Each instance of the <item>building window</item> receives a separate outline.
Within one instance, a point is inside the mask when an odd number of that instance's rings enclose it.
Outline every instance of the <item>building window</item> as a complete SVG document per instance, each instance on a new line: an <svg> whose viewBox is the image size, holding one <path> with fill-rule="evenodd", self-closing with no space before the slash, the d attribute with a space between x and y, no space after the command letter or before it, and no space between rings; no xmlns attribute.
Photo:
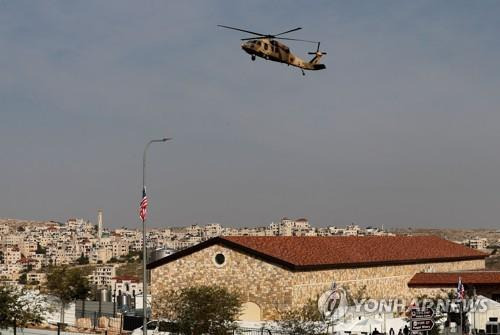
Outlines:
<svg viewBox="0 0 500 335"><path fill-rule="evenodd" d="M218 252L213 256L213 260L214 264L218 267L221 267L225 265L226 263L226 257L222 252Z"/></svg>

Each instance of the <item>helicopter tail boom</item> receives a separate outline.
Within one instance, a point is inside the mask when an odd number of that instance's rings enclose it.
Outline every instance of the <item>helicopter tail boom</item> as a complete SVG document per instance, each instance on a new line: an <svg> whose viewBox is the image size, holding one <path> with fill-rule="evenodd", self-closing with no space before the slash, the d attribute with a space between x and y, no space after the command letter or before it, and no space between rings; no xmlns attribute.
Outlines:
<svg viewBox="0 0 500 335"><path fill-rule="evenodd" d="M320 42L318 42L317 46L317 50L314 52L307 53L315 56L310 60L308 64L311 65L312 69L315 70L319 70L324 69L327 67L323 64L321 64L319 63L322 56L327 54L328 53L319 51L320 46Z"/></svg>

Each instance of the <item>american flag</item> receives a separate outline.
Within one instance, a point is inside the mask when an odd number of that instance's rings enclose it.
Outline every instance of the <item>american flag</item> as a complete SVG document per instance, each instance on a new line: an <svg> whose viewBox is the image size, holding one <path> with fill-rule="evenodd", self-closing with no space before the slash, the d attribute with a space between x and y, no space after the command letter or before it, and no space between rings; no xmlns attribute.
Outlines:
<svg viewBox="0 0 500 335"><path fill-rule="evenodd" d="M465 296L465 294L464 285L462 284L461 277L459 277L457 289L457 299L459 300L463 300Z"/></svg>
<svg viewBox="0 0 500 335"><path fill-rule="evenodd" d="M147 212L148 201L145 187L143 189L143 195L140 205L139 215L143 222L146 220Z"/></svg>

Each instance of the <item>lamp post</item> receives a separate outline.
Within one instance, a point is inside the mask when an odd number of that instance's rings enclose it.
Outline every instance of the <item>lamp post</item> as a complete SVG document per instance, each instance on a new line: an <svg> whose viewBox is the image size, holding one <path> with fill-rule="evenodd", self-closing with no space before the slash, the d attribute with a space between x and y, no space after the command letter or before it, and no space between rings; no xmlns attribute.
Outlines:
<svg viewBox="0 0 500 335"><path fill-rule="evenodd" d="M146 266L147 262L146 239L146 235L145 226L146 216L142 216L143 236L143 334L147 335L147 273ZM145 183L146 161L146 154L149 147L152 143L161 142L165 142L172 139L170 138L163 138L149 141L145 147L143 154L143 173L142 184L143 196L142 201L144 201L145 191Z"/></svg>

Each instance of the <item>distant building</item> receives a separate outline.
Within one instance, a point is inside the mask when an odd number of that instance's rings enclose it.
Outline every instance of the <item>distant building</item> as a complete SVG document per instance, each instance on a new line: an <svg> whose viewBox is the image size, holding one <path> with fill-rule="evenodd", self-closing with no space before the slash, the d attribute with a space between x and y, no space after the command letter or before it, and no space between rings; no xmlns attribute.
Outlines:
<svg viewBox="0 0 500 335"><path fill-rule="evenodd" d="M89 255L89 263L92 264L104 264L108 262L113 256L113 251L110 249L105 247L101 247L101 248L91 250L90 254Z"/></svg>
<svg viewBox="0 0 500 335"><path fill-rule="evenodd" d="M142 289L143 283L137 277L131 276L116 276L111 279L111 283L110 288L112 289L115 296L123 295L127 295L133 297L137 295L142 294Z"/></svg>
<svg viewBox="0 0 500 335"><path fill-rule="evenodd" d="M20 249L17 247L8 247L7 246L6 251L4 254L4 262L7 264L14 264L21 260L22 256Z"/></svg>
<svg viewBox="0 0 500 335"><path fill-rule="evenodd" d="M94 286L98 288L111 288L112 280L113 277L116 277L116 265L98 265L89 277L89 283Z"/></svg>
<svg viewBox="0 0 500 335"><path fill-rule="evenodd" d="M203 237L208 239L209 238L220 236L222 233L223 228L222 228L221 224L217 223L209 223L211 224L207 224L203 229Z"/></svg>
<svg viewBox="0 0 500 335"><path fill-rule="evenodd" d="M488 240L485 238L476 238L472 239L469 239L467 244L468 244L469 247L475 249L486 249L488 245Z"/></svg>
<svg viewBox="0 0 500 335"><path fill-rule="evenodd" d="M27 275L27 283L29 284L35 282L39 283L40 284L44 284L46 281L47 276L46 273L30 272L28 272Z"/></svg>

